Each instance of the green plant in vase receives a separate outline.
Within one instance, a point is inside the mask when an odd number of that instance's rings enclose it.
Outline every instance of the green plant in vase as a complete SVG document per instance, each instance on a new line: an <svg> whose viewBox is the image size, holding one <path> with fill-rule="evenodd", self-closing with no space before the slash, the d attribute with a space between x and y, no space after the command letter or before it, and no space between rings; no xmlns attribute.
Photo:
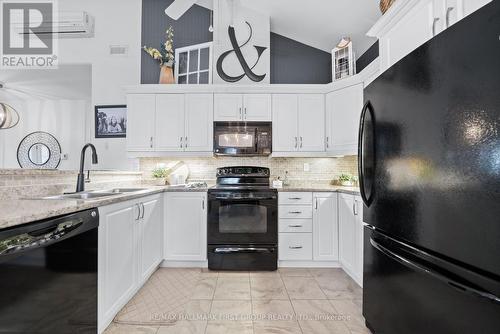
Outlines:
<svg viewBox="0 0 500 334"><path fill-rule="evenodd" d="M167 176L168 178L169 172L169 168L159 167L152 170L152 177L156 180L157 180L160 185L165 185L166 181Z"/></svg>
<svg viewBox="0 0 500 334"><path fill-rule="evenodd" d="M175 83L173 72L173 67L175 59L174 48L173 46L174 30L171 25L166 31L166 40L161 46L160 50L150 47L144 46L142 49L154 59L158 61L160 66L160 75L159 84L171 84Z"/></svg>
<svg viewBox="0 0 500 334"><path fill-rule="evenodd" d="M357 178L352 176L351 174L343 173L339 176L338 180L342 186L353 186L354 182L358 179Z"/></svg>

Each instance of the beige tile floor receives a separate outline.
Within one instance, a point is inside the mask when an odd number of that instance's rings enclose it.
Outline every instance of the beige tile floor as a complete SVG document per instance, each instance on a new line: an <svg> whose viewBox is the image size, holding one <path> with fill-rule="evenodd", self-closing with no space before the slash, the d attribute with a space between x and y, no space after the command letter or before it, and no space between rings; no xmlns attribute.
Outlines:
<svg viewBox="0 0 500 334"><path fill-rule="evenodd" d="M358 334L371 333L365 326L361 311L362 289L340 269L311 269L283 268L276 272L215 272L199 269L172 269L160 268L146 284L118 315L105 332L107 334L217 334L264 334L268 333L281 334Z"/></svg>

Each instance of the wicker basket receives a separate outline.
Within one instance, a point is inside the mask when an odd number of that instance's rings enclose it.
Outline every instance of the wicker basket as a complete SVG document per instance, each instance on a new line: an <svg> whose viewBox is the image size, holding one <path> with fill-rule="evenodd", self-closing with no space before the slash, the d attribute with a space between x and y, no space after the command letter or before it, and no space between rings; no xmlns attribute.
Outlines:
<svg viewBox="0 0 500 334"><path fill-rule="evenodd" d="M380 0L380 9L383 14L387 11L396 0Z"/></svg>

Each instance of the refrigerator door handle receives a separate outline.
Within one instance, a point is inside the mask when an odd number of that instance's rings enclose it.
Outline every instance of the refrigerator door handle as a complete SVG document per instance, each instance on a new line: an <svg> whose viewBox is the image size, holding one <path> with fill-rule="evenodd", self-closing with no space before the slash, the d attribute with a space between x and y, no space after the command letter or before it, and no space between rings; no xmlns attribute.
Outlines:
<svg viewBox="0 0 500 334"><path fill-rule="evenodd" d="M367 111L369 111L371 115L372 120L374 120L374 110L372 105L370 101L367 101L362 110L360 119L358 145L358 166L359 184L361 197L365 205L369 207L373 199L373 192L371 189L369 198L366 194L365 184L364 165L364 161L363 142L365 127L365 120ZM372 157L375 159L375 156Z"/></svg>
<svg viewBox="0 0 500 334"><path fill-rule="evenodd" d="M409 268L417 271L431 276L447 284L457 290L464 292L483 298L487 299L495 303L500 303L500 297L497 296L489 292L480 290L465 283L461 283L438 272L424 265L411 260L399 254L390 250L379 243L372 238L370 238L370 242L373 247L388 257Z"/></svg>

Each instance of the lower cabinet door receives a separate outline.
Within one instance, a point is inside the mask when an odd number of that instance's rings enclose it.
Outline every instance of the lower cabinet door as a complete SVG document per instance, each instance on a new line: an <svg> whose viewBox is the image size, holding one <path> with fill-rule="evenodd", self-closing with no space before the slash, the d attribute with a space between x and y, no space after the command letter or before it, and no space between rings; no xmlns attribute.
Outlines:
<svg viewBox="0 0 500 334"><path fill-rule="evenodd" d="M100 208L99 245L99 269L98 273L99 287L98 295L99 301L99 328L106 327L120 309L125 305L135 292L138 280L137 276L138 260L136 246L137 248L138 219L139 213L137 207L134 203L119 203L121 204Z"/></svg>
<svg viewBox="0 0 500 334"><path fill-rule="evenodd" d="M159 196L146 199L142 202L144 207L142 217L139 224L141 233L140 236L140 277L141 283L144 283L155 270L162 260L163 250L163 204Z"/></svg>
<svg viewBox="0 0 500 334"><path fill-rule="evenodd" d="M166 199L166 206L165 255L165 260L184 261L205 261L207 257L207 194L199 192L197 193L167 193L165 197Z"/></svg>
<svg viewBox="0 0 500 334"><path fill-rule="evenodd" d="M339 251L340 261L344 269L351 275L355 272L356 268L356 219L354 213L354 206L355 204L353 195L340 194L339 198Z"/></svg>
<svg viewBox="0 0 500 334"><path fill-rule="evenodd" d="M312 260L312 233L280 233L279 236L279 255L278 253L279 260L302 261L308 260Z"/></svg>
<svg viewBox="0 0 500 334"><path fill-rule="evenodd" d="M313 258L317 261L338 261L339 258L338 253L338 222L337 217L338 210L337 197L337 193L327 193L323 194L314 194L313 227Z"/></svg>

